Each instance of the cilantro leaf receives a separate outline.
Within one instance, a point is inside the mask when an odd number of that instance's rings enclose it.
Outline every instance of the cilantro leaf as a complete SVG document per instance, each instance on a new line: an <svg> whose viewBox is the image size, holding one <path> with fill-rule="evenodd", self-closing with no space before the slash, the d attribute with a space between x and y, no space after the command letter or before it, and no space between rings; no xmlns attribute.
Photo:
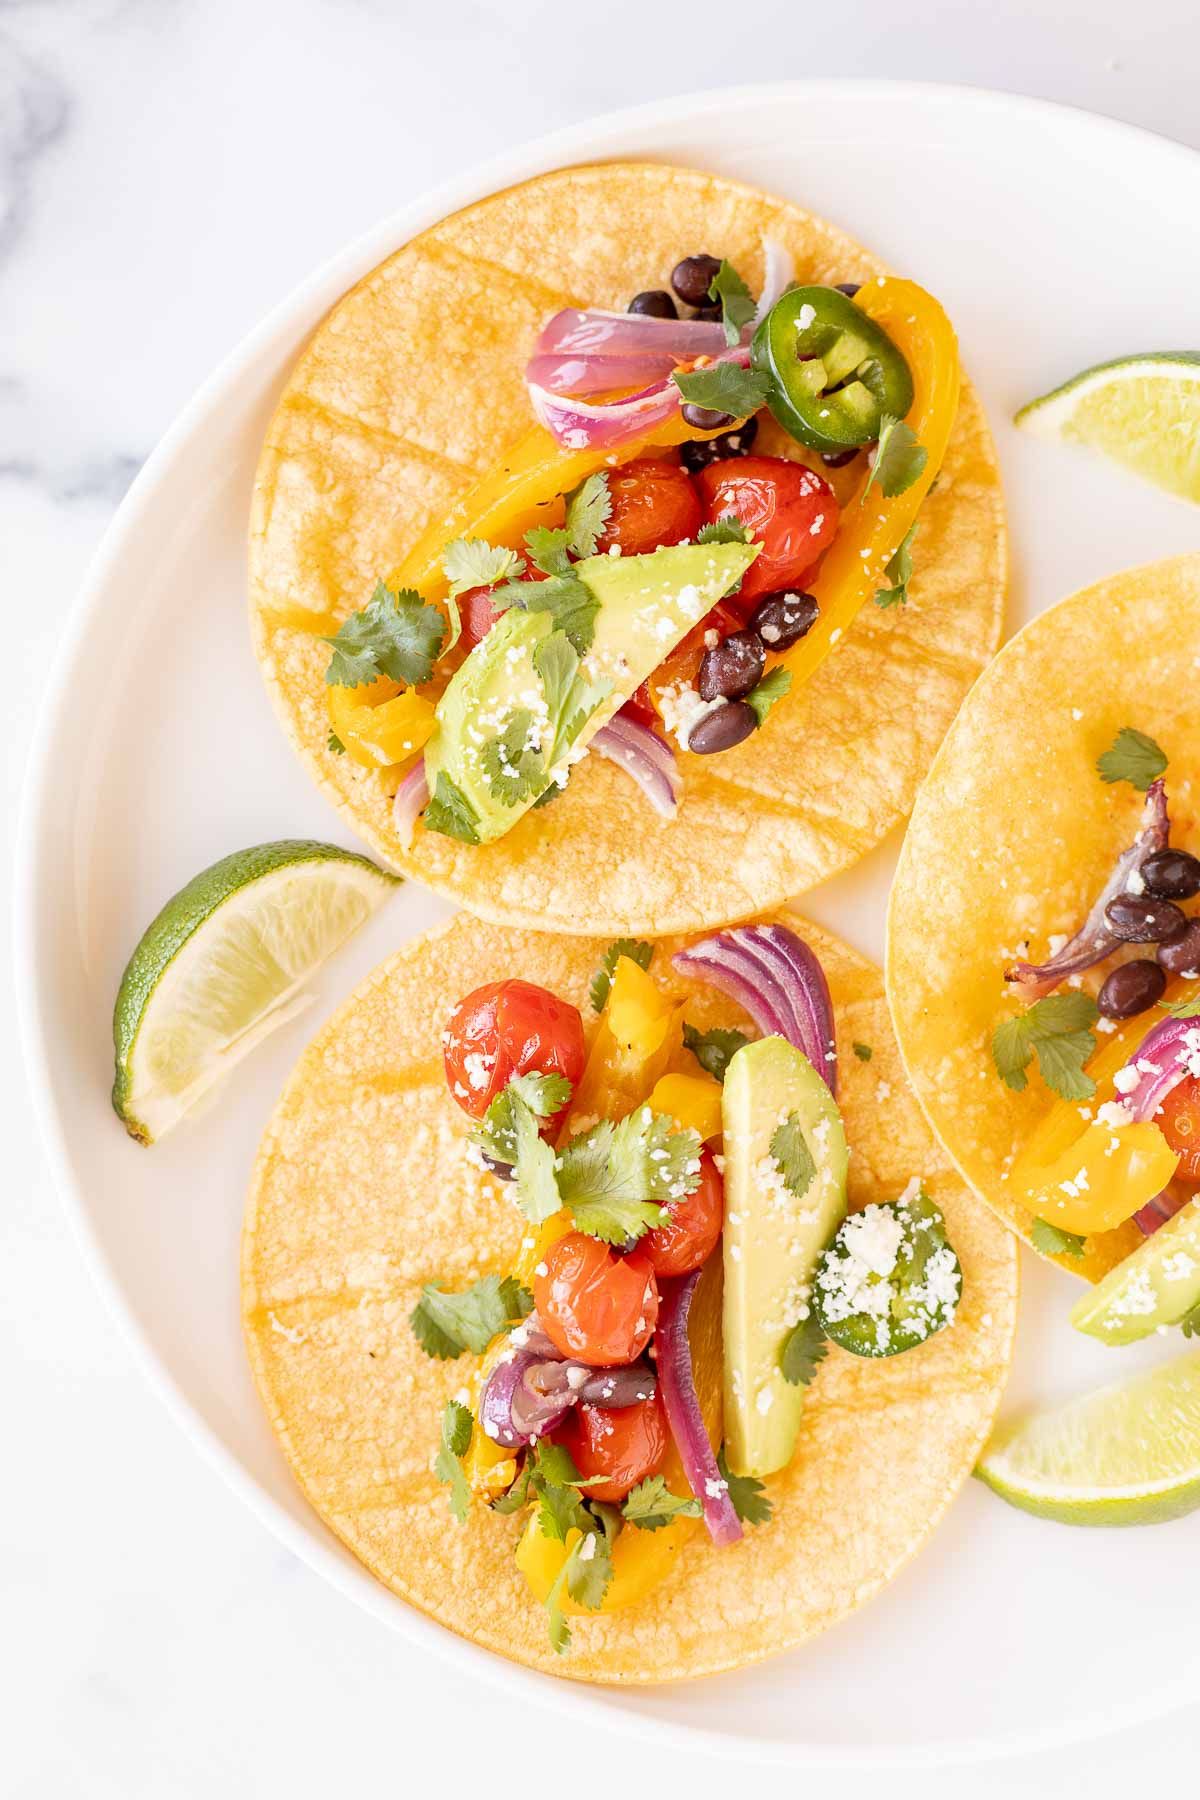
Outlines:
<svg viewBox="0 0 1200 1800"><path fill-rule="evenodd" d="M816 1173L816 1165L804 1135L798 1114L793 1112L775 1129L770 1142L770 1155L777 1166L788 1189L800 1198L806 1193Z"/></svg>
<svg viewBox="0 0 1200 1800"><path fill-rule="evenodd" d="M1153 781L1164 773L1168 765L1168 758L1154 739L1135 729L1126 727L1119 730L1111 747L1098 758L1096 766L1102 780L1106 783L1127 782L1140 792L1146 793Z"/></svg>
<svg viewBox="0 0 1200 1800"><path fill-rule="evenodd" d="M449 543L442 554L442 568L454 597L478 587L488 587L510 581L522 572L522 562L518 553L512 549L493 546L484 540L475 538L458 538Z"/></svg>
<svg viewBox="0 0 1200 1800"><path fill-rule="evenodd" d="M702 525L697 532L695 541L700 544L751 543L750 530L731 514L724 514L714 521Z"/></svg>
<svg viewBox="0 0 1200 1800"><path fill-rule="evenodd" d="M567 529L536 526L525 532L525 545L535 566L546 575L568 574L572 566L569 554L570 535Z"/></svg>
<svg viewBox="0 0 1200 1800"><path fill-rule="evenodd" d="M425 1354L440 1359L455 1358L467 1350L480 1355L508 1323L524 1317L532 1310L532 1294L512 1277L501 1278L495 1274L483 1277L461 1293L445 1292L440 1282L427 1283L410 1317L410 1325Z"/></svg>
<svg viewBox="0 0 1200 1800"><path fill-rule="evenodd" d="M757 309L755 301L746 284L728 260L723 260L708 289L709 300L720 303L722 308L722 321L727 345L731 347L739 342L743 327L751 321Z"/></svg>
<svg viewBox="0 0 1200 1800"><path fill-rule="evenodd" d="M1084 1254L1086 1241L1085 1237L1062 1230L1043 1218L1034 1218L1030 1236L1032 1247L1046 1255L1067 1255L1078 1258Z"/></svg>
<svg viewBox="0 0 1200 1800"><path fill-rule="evenodd" d="M572 1089L570 1081L559 1075L531 1071L513 1076L489 1105L483 1117L470 1130L470 1141L487 1156L502 1163L515 1164L518 1153L517 1107L523 1107L543 1121L554 1116L570 1100Z"/></svg>
<svg viewBox="0 0 1200 1800"><path fill-rule="evenodd" d="M630 1490L621 1506L621 1513L626 1522L645 1530L656 1531L678 1516L699 1517L702 1510L699 1500L692 1496L683 1499L669 1491L662 1475L650 1475Z"/></svg>
<svg viewBox="0 0 1200 1800"><path fill-rule="evenodd" d="M754 711L760 727L775 703L789 693L792 683L792 673L782 666L776 666L762 678L750 692L745 695L745 702Z"/></svg>
<svg viewBox="0 0 1200 1800"><path fill-rule="evenodd" d="M1183 1335L1188 1338L1200 1336L1200 1303L1196 1304L1179 1322Z"/></svg>
<svg viewBox="0 0 1200 1800"><path fill-rule="evenodd" d="M743 418L757 412L766 402L769 390L768 379L758 371L741 368L737 363L725 362L686 372L676 372L672 377L686 403L737 418Z"/></svg>
<svg viewBox="0 0 1200 1800"><path fill-rule="evenodd" d="M339 756L345 754L345 745L331 729L328 734L327 743L327 747L330 752Z"/></svg>
<svg viewBox="0 0 1200 1800"><path fill-rule="evenodd" d="M1177 1018L1186 1019L1200 1017L1200 994L1189 996L1172 1002L1162 1001L1157 1002L1158 1007Z"/></svg>
<svg viewBox="0 0 1200 1800"><path fill-rule="evenodd" d="M913 573L911 547L917 531L917 525L915 521L885 567L885 575L893 586L876 590L874 597L876 605L883 609L906 604L908 584Z"/></svg>
<svg viewBox="0 0 1200 1800"><path fill-rule="evenodd" d="M685 1020L683 1024L683 1044L693 1055L704 1070L719 1081L724 1081L729 1061L736 1052L751 1040L738 1029L714 1027L703 1034Z"/></svg>
<svg viewBox="0 0 1200 1800"><path fill-rule="evenodd" d="M597 540L610 517L612 504L608 484L608 472L598 471L589 476L568 494L566 501L565 526L571 551L577 558L585 558L595 554Z"/></svg>
<svg viewBox="0 0 1200 1800"><path fill-rule="evenodd" d="M433 796L425 808L423 819L425 828L456 839L466 844L477 845L480 841L478 833L479 816L471 803L444 770L439 770Z"/></svg>
<svg viewBox="0 0 1200 1800"><path fill-rule="evenodd" d="M863 499L876 482L886 497L896 497L907 491L925 470L929 455L909 425L892 414L884 414L871 470L863 492Z"/></svg>
<svg viewBox="0 0 1200 1800"><path fill-rule="evenodd" d="M1040 1072L1047 1085L1063 1099L1078 1101L1093 1097L1096 1085L1082 1068L1095 1049L1094 1025L1099 1015L1095 1000L1080 991L1049 995L1033 1004L1022 1014L1003 1020L993 1033L992 1052L997 1072L1013 1092L1023 1092L1027 1085L1027 1068L1036 1053Z"/></svg>
<svg viewBox="0 0 1200 1800"><path fill-rule="evenodd" d="M590 984L589 993L593 1010L598 1013L602 1011L609 995L618 960L625 956L644 971L649 968L655 948L650 943L629 938L619 938L609 945L605 951Z"/></svg>
<svg viewBox="0 0 1200 1800"><path fill-rule="evenodd" d="M539 1134L537 1120L527 1104L514 1094L511 1101L515 1155L513 1161L515 1198L520 1211L531 1224L539 1225L560 1210L563 1202L556 1182L554 1152Z"/></svg>
<svg viewBox="0 0 1200 1800"><path fill-rule="evenodd" d="M869 1063L873 1055L873 1047L864 1043L855 1040L852 1046L855 1056L864 1063Z"/></svg>
<svg viewBox="0 0 1200 1800"><path fill-rule="evenodd" d="M512 582L489 597L493 607L501 611L516 603L531 613L546 611L552 616L556 629L564 631L579 655L585 655L593 642L599 603L572 568L565 572L553 574L541 582Z"/></svg>
<svg viewBox="0 0 1200 1800"><path fill-rule="evenodd" d="M719 1473L727 1486L729 1498L740 1521L754 1525L765 1523L772 1517L773 1504L765 1494L763 1483L755 1478L732 1474L728 1468L723 1445L717 1457Z"/></svg>
<svg viewBox="0 0 1200 1800"><path fill-rule="evenodd" d="M543 785L547 776L547 768L541 748L533 746L538 736L533 714L528 709L518 708L511 713L503 729L484 743L479 753L481 766L491 794L502 805L513 806L529 798Z"/></svg>
<svg viewBox="0 0 1200 1800"><path fill-rule="evenodd" d="M428 681L446 639L446 623L440 610L425 603L418 593L408 588L393 592L381 580L368 604L348 617L334 636L323 639L334 647L326 675L326 684L351 687L371 682L381 674L412 688Z"/></svg>
<svg viewBox="0 0 1200 1800"><path fill-rule="evenodd" d="M610 1244L626 1244L669 1219L663 1207L694 1192L699 1180L700 1138L694 1130L675 1130L673 1120L644 1106L617 1123L605 1120L565 1145L558 1160L558 1188L563 1202L571 1209L576 1229Z"/></svg>
<svg viewBox="0 0 1200 1800"><path fill-rule="evenodd" d="M446 1403L441 1424L441 1445L433 1468L437 1480L450 1488L449 1500L452 1514L460 1524L467 1520L470 1502L470 1489L460 1460L470 1446L473 1424L472 1414L466 1406L452 1399Z"/></svg>
<svg viewBox="0 0 1200 1800"><path fill-rule="evenodd" d="M612 692L612 683L607 678L591 683L580 672L579 653L565 630L555 630L539 641L534 651L534 662L542 687L552 734L546 756L547 767L553 769L575 742L586 724Z"/></svg>
<svg viewBox="0 0 1200 1800"><path fill-rule="evenodd" d="M798 1322L785 1341L780 1356L780 1370L785 1380L793 1385L806 1385L812 1381L828 1351L828 1344L819 1321L811 1310L807 1317Z"/></svg>
<svg viewBox="0 0 1200 1800"><path fill-rule="evenodd" d="M590 1610L599 1610L613 1575L611 1548L621 1527L621 1516L618 1509L596 1503L591 1510L591 1516L598 1521L599 1529L590 1529L573 1548L567 1562L567 1591L576 1603Z"/></svg>

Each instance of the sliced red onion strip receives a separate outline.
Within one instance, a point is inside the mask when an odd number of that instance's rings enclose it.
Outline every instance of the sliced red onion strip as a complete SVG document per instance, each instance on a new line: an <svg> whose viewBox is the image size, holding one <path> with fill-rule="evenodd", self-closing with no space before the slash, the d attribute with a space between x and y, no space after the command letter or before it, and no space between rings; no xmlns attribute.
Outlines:
<svg viewBox="0 0 1200 1800"><path fill-rule="evenodd" d="M484 1384L479 1401L479 1421L487 1437L506 1448L519 1448L555 1429L574 1405L583 1402L606 1409L621 1409L653 1397L657 1386L656 1372L647 1361L615 1368L597 1368L576 1359L564 1359L544 1332L533 1313L511 1333L508 1344Z"/></svg>
<svg viewBox="0 0 1200 1800"><path fill-rule="evenodd" d="M665 378L678 364L679 358L669 353L651 356L611 356L568 354L537 354L526 364L526 381L560 396L579 396L604 392L612 394L622 389L642 387L651 378Z"/></svg>
<svg viewBox="0 0 1200 1800"><path fill-rule="evenodd" d="M422 754L401 781L393 800L393 825L400 840L406 848L411 844L416 822L429 799L429 791L426 777L424 759Z"/></svg>
<svg viewBox="0 0 1200 1800"><path fill-rule="evenodd" d="M700 1500L705 1523L715 1545L724 1546L740 1540L744 1534L710 1443L696 1393L687 1325L690 1306L702 1271L697 1270L685 1277L661 1283L656 1338L657 1370L666 1416L692 1492Z"/></svg>
<svg viewBox="0 0 1200 1800"><path fill-rule="evenodd" d="M745 1009L764 1035L781 1035L805 1054L836 1097L837 1081L836 1043L832 1007L827 981L815 952L794 933L783 926L746 927L719 933L676 954L672 961L677 969L718 988Z"/></svg>
<svg viewBox="0 0 1200 1800"><path fill-rule="evenodd" d="M547 1425L535 1426L527 1415L518 1416L519 1397L522 1393L524 1376L537 1360L532 1352L509 1346L492 1369L482 1389L479 1405L479 1421L485 1435L494 1442L506 1448L516 1448L528 1444L532 1437L560 1420L568 1410L569 1402L555 1403L545 1410ZM531 1407L537 1398L531 1394L529 1400Z"/></svg>
<svg viewBox="0 0 1200 1800"><path fill-rule="evenodd" d="M658 319L650 315L612 312L600 309L565 309L551 316L540 334L535 347L536 354L630 356L669 356L674 363L704 355L718 357L726 347L723 326L715 321Z"/></svg>
<svg viewBox="0 0 1200 1800"><path fill-rule="evenodd" d="M764 259L764 284L755 313L746 332L751 336L794 278L794 264L790 252L776 239L767 234L763 239Z"/></svg>
<svg viewBox="0 0 1200 1800"><path fill-rule="evenodd" d="M675 817L681 786L681 780L671 747L648 726L626 715L617 715L592 736L591 748L624 770L640 787L656 813L667 819Z"/></svg>
<svg viewBox="0 0 1200 1800"><path fill-rule="evenodd" d="M574 450L592 448L607 449L644 436L679 410L683 397L671 375L635 393L600 404L557 395L534 382L528 382L528 392L535 415L561 446ZM749 364L750 348L741 343L712 358L712 362L734 362L746 368Z"/></svg>
<svg viewBox="0 0 1200 1800"><path fill-rule="evenodd" d="M1196 1189L1182 1183L1172 1182L1133 1215L1134 1222L1145 1236L1150 1236L1179 1212L1195 1197Z"/></svg>
<svg viewBox="0 0 1200 1800"><path fill-rule="evenodd" d="M1111 932L1105 918L1105 908L1114 897L1128 889L1129 880L1148 856L1166 847L1169 837L1169 822L1165 786L1161 778L1149 787L1137 837L1119 858L1080 930L1053 956L1039 966L1020 960L1005 971L1005 979L1015 984L1022 996L1033 1000L1049 993L1068 977L1085 971L1121 947L1122 941Z"/></svg>
<svg viewBox="0 0 1200 1800"><path fill-rule="evenodd" d="M1191 1019L1167 1017L1151 1029L1133 1057L1114 1076L1115 1097L1123 1104L1136 1123L1151 1121L1169 1092L1188 1076L1200 1076L1200 1017Z"/></svg>

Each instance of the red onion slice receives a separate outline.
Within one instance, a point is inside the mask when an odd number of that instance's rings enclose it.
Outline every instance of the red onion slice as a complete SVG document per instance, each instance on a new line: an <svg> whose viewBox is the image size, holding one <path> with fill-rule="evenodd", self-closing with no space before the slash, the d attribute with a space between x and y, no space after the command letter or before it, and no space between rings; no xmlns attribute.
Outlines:
<svg viewBox="0 0 1200 1800"><path fill-rule="evenodd" d="M712 985L744 1007L764 1035L781 1035L806 1055L836 1098L837 1060L832 1004L826 979L816 954L795 933L779 925L739 928L713 936L677 953L672 962L681 972Z"/></svg>
<svg viewBox="0 0 1200 1800"><path fill-rule="evenodd" d="M726 347L723 326L714 321L663 319L644 314L617 313L600 309L565 309L553 315L540 333L535 348L537 354L671 357L672 364L704 355L718 357Z"/></svg>
<svg viewBox="0 0 1200 1800"><path fill-rule="evenodd" d="M1133 1215L1134 1222L1145 1236L1150 1236L1186 1206L1196 1196L1196 1188L1181 1183L1172 1182Z"/></svg>
<svg viewBox="0 0 1200 1800"><path fill-rule="evenodd" d="M1129 878L1137 874L1144 859L1168 845L1169 821L1164 781L1160 778L1149 787L1137 837L1119 858L1080 930L1053 956L1039 966L1020 960L1005 971L1005 980L1014 983L1021 995L1033 1001L1049 993L1069 976L1083 972L1120 948L1122 942L1110 930L1104 915L1107 904L1120 893L1128 890Z"/></svg>
<svg viewBox="0 0 1200 1800"><path fill-rule="evenodd" d="M479 1422L486 1436L494 1442L506 1448L517 1448L528 1444L533 1436L540 1436L566 1414L571 1402L524 1393L524 1376L537 1360L533 1353L508 1347L490 1373L481 1392L479 1406Z"/></svg>
<svg viewBox="0 0 1200 1800"><path fill-rule="evenodd" d="M669 375L635 393L600 404L561 396L530 380L527 389L535 415L560 445L570 450L608 449L644 436L677 413L684 401L673 377ZM711 358L712 362L733 362L748 368L750 359L750 348L742 343Z"/></svg>
<svg viewBox="0 0 1200 1800"><path fill-rule="evenodd" d="M416 821L429 800L429 791L426 777L424 758L422 754L401 781L393 800L393 825L402 844L407 848L412 842Z"/></svg>
<svg viewBox="0 0 1200 1800"><path fill-rule="evenodd" d="M1167 1017L1152 1028L1134 1055L1114 1076L1115 1098L1123 1104L1136 1123L1152 1120L1168 1093L1188 1076L1200 1077L1200 1018L1179 1018Z"/></svg>
<svg viewBox="0 0 1200 1800"><path fill-rule="evenodd" d="M740 1540L744 1534L710 1443L696 1393L687 1325L690 1307L702 1271L697 1270L682 1279L662 1282L655 1343L660 1389L667 1418L689 1485L701 1504L705 1524L715 1544L724 1546Z"/></svg>
<svg viewBox="0 0 1200 1800"><path fill-rule="evenodd" d="M647 1361L616 1368L596 1368L575 1359L562 1359L532 1315L510 1335L509 1344L485 1381L479 1401L479 1420L486 1437L507 1448L518 1448L551 1432L577 1403L584 1402L608 1410L621 1409L654 1397L658 1376Z"/></svg>
<svg viewBox="0 0 1200 1800"><path fill-rule="evenodd" d="M649 357L557 354L553 355L537 354L526 364L526 382L561 396L580 396L643 386L650 379L667 377L678 364L678 358L668 353Z"/></svg>
<svg viewBox="0 0 1200 1800"><path fill-rule="evenodd" d="M649 727L631 717L618 714L595 733L591 740L591 748L624 770L640 787L656 813L667 819L675 817L681 786L681 780L671 747Z"/></svg>

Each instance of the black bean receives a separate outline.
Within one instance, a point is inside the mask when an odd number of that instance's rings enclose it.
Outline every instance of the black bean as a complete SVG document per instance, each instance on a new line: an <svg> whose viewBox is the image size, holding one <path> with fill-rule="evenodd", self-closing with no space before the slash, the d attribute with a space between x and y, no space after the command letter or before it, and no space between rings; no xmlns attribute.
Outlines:
<svg viewBox="0 0 1200 1800"><path fill-rule="evenodd" d="M705 253L685 258L676 265L671 274L671 285L676 295L689 306L700 307L707 305L709 298L709 289L720 268L720 261Z"/></svg>
<svg viewBox="0 0 1200 1800"><path fill-rule="evenodd" d="M829 454L821 453L821 459L826 466L835 469L848 465L859 453L859 448L851 448L844 451Z"/></svg>
<svg viewBox="0 0 1200 1800"><path fill-rule="evenodd" d="M1167 943L1181 936L1187 925L1186 915L1171 901L1126 892L1117 896L1105 907L1105 918L1112 932L1123 941L1133 943Z"/></svg>
<svg viewBox="0 0 1200 1800"><path fill-rule="evenodd" d="M511 1180L515 1178L515 1167L496 1158L485 1152L481 1152L482 1160L493 1173L503 1180Z"/></svg>
<svg viewBox="0 0 1200 1800"><path fill-rule="evenodd" d="M720 303L702 306L697 308L694 315L697 320L708 322L719 322L723 316L723 309Z"/></svg>
<svg viewBox="0 0 1200 1800"><path fill-rule="evenodd" d="M681 414L685 422L697 429L709 431L733 423L733 415L688 403L682 406Z"/></svg>
<svg viewBox="0 0 1200 1800"><path fill-rule="evenodd" d="M818 603L811 594L797 591L782 591L768 595L762 599L748 622L748 629L758 635L768 650L780 652L789 648L807 634L819 616Z"/></svg>
<svg viewBox="0 0 1200 1800"><path fill-rule="evenodd" d="M709 701L719 698L741 700L761 680L765 667L765 650L761 640L753 631L743 630L733 633L706 650L700 664L697 686L702 699Z"/></svg>
<svg viewBox="0 0 1200 1800"><path fill-rule="evenodd" d="M726 750L745 740L757 727L758 720L754 710L743 701L737 700L717 707L700 719L689 734L687 749L698 754L708 754Z"/></svg>
<svg viewBox="0 0 1200 1800"><path fill-rule="evenodd" d="M1119 966L1108 975L1099 992L1097 1002L1101 1015L1114 1020L1128 1019L1148 1009L1160 999L1166 987L1166 974L1157 962L1146 959L1136 959Z"/></svg>
<svg viewBox="0 0 1200 1800"><path fill-rule="evenodd" d="M836 290L853 299L861 289L862 284L855 282L848 282L834 284Z"/></svg>
<svg viewBox="0 0 1200 1800"><path fill-rule="evenodd" d="M678 319L677 307L670 293L664 290L648 290L636 294L627 307L627 313L666 319Z"/></svg>
<svg viewBox="0 0 1200 1800"><path fill-rule="evenodd" d="M1200 973L1200 917L1188 920L1187 927L1183 934L1167 943L1160 945L1157 951L1157 958L1162 967L1171 974L1185 976Z"/></svg>
<svg viewBox="0 0 1200 1800"><path fill-rule="evenodd" d="M747 454L753 444L758 432L758 419L751 416L735 429L712 439L685 441L680 448L681 463L693 475L714 462Z"/></svg>
<svg viewBox="0 0 1200 1800"><path fill-rule="evenodd" d="M1140 866L1140 872L1145 882L1147 891L1157 897L1178 900L1191 898L1200 892L1200 860L1185 851L1167 848L1149 855Z"/></svg>

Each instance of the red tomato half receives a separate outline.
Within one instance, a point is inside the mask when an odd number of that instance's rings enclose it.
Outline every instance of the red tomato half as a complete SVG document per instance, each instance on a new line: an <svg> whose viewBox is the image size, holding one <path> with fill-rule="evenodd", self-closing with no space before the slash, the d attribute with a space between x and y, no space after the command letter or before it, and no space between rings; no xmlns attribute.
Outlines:
<svg viewBox="0 0 1200 1800"><path fill-rule="evenodd" d="M462 630L460 640L464 653L468 652L487 635L502 614L491 605L490 597L495 591L495 585L470 590L458 598ZM518 578L524 581L539 581L545 579L544 574L526 560L523 571Z"/></svg>
<svg viewBox="0 0 1200 1800"><path fill-rule="evenodd" d="M669 1207L671 1223L652 1229L639 1242L639 1251L645 1254L657 1276L681 1276L699 1268L711 1254L722 1231L724 1212L723 1181L709 1150L702 1151L699 1183L694 1193Z"/></svg>
<svg viewBox="0 0 1200 1800"><path fill-rule="evenodd" d="M1180 1161L1177 1173L1184 1180L1200 1183L1200 1080L1193 1076L1188 1076L1171 1090L1163 1100L1153 1120L1161 1129L1169 1147L1179 1153Z"/></svg>
<svg viewBox="0 0 1200 1800"><path fill-rule="evenodd" d="M641 1481L661 1468L668 1447L669 1433L661 1402L656 1394L648 1400L618 1409L607 1409L584 1403L574 1409L554 1435L568 1450L582 1479L602 1476L608 1478L585 1490L587 1497L609 1503L619 1502Z"/></svg>
<svg viewBox="0 0 1200 1800"><path fill-rule="evenodd" d="M835 538L839 515L838 503L829 484L802 464L778 458L750 456L719 461L700 471L696 479L704 499L708 523L730 514L749 528L753 539L764 547L744 578L737 600L744 602L778 590L797 585Z"/></svg>
<svg viewBox="0 0 1200 1800"><path fill-rule="evenodd" d="M608 491L611 504L610 516L597 540L597 552L607 551L615 543L627 555L648 553L661 545L675 544L694 537L703 519L701 501L686 470L666 460L644 459L608 473Z"/></svg>
<svg viewBox="0 0 1200 1800"><path fill-rule="evenodd" d="M654 1271L640 1251L622 1257L595 1238L573 1231L552 1245L534 1278L534 1298L538 1316L548 1336L565 1357L574 1357L596 1366L619 1366L635 1361L651 1338L657 1319L659 1300Z"/></svg>
<svg viewBox="0 0 1200 1800"><path fill-rule="evenodd" d="M459 1105L471 1116L479 1119L512 1076L533 1071L563 1075L576 1087L582 1075L586 1054L581 1017L578 1009L540 986L516 979L487 984L465 997L452 1014L442 1040L447 1083Z"/></svg>

